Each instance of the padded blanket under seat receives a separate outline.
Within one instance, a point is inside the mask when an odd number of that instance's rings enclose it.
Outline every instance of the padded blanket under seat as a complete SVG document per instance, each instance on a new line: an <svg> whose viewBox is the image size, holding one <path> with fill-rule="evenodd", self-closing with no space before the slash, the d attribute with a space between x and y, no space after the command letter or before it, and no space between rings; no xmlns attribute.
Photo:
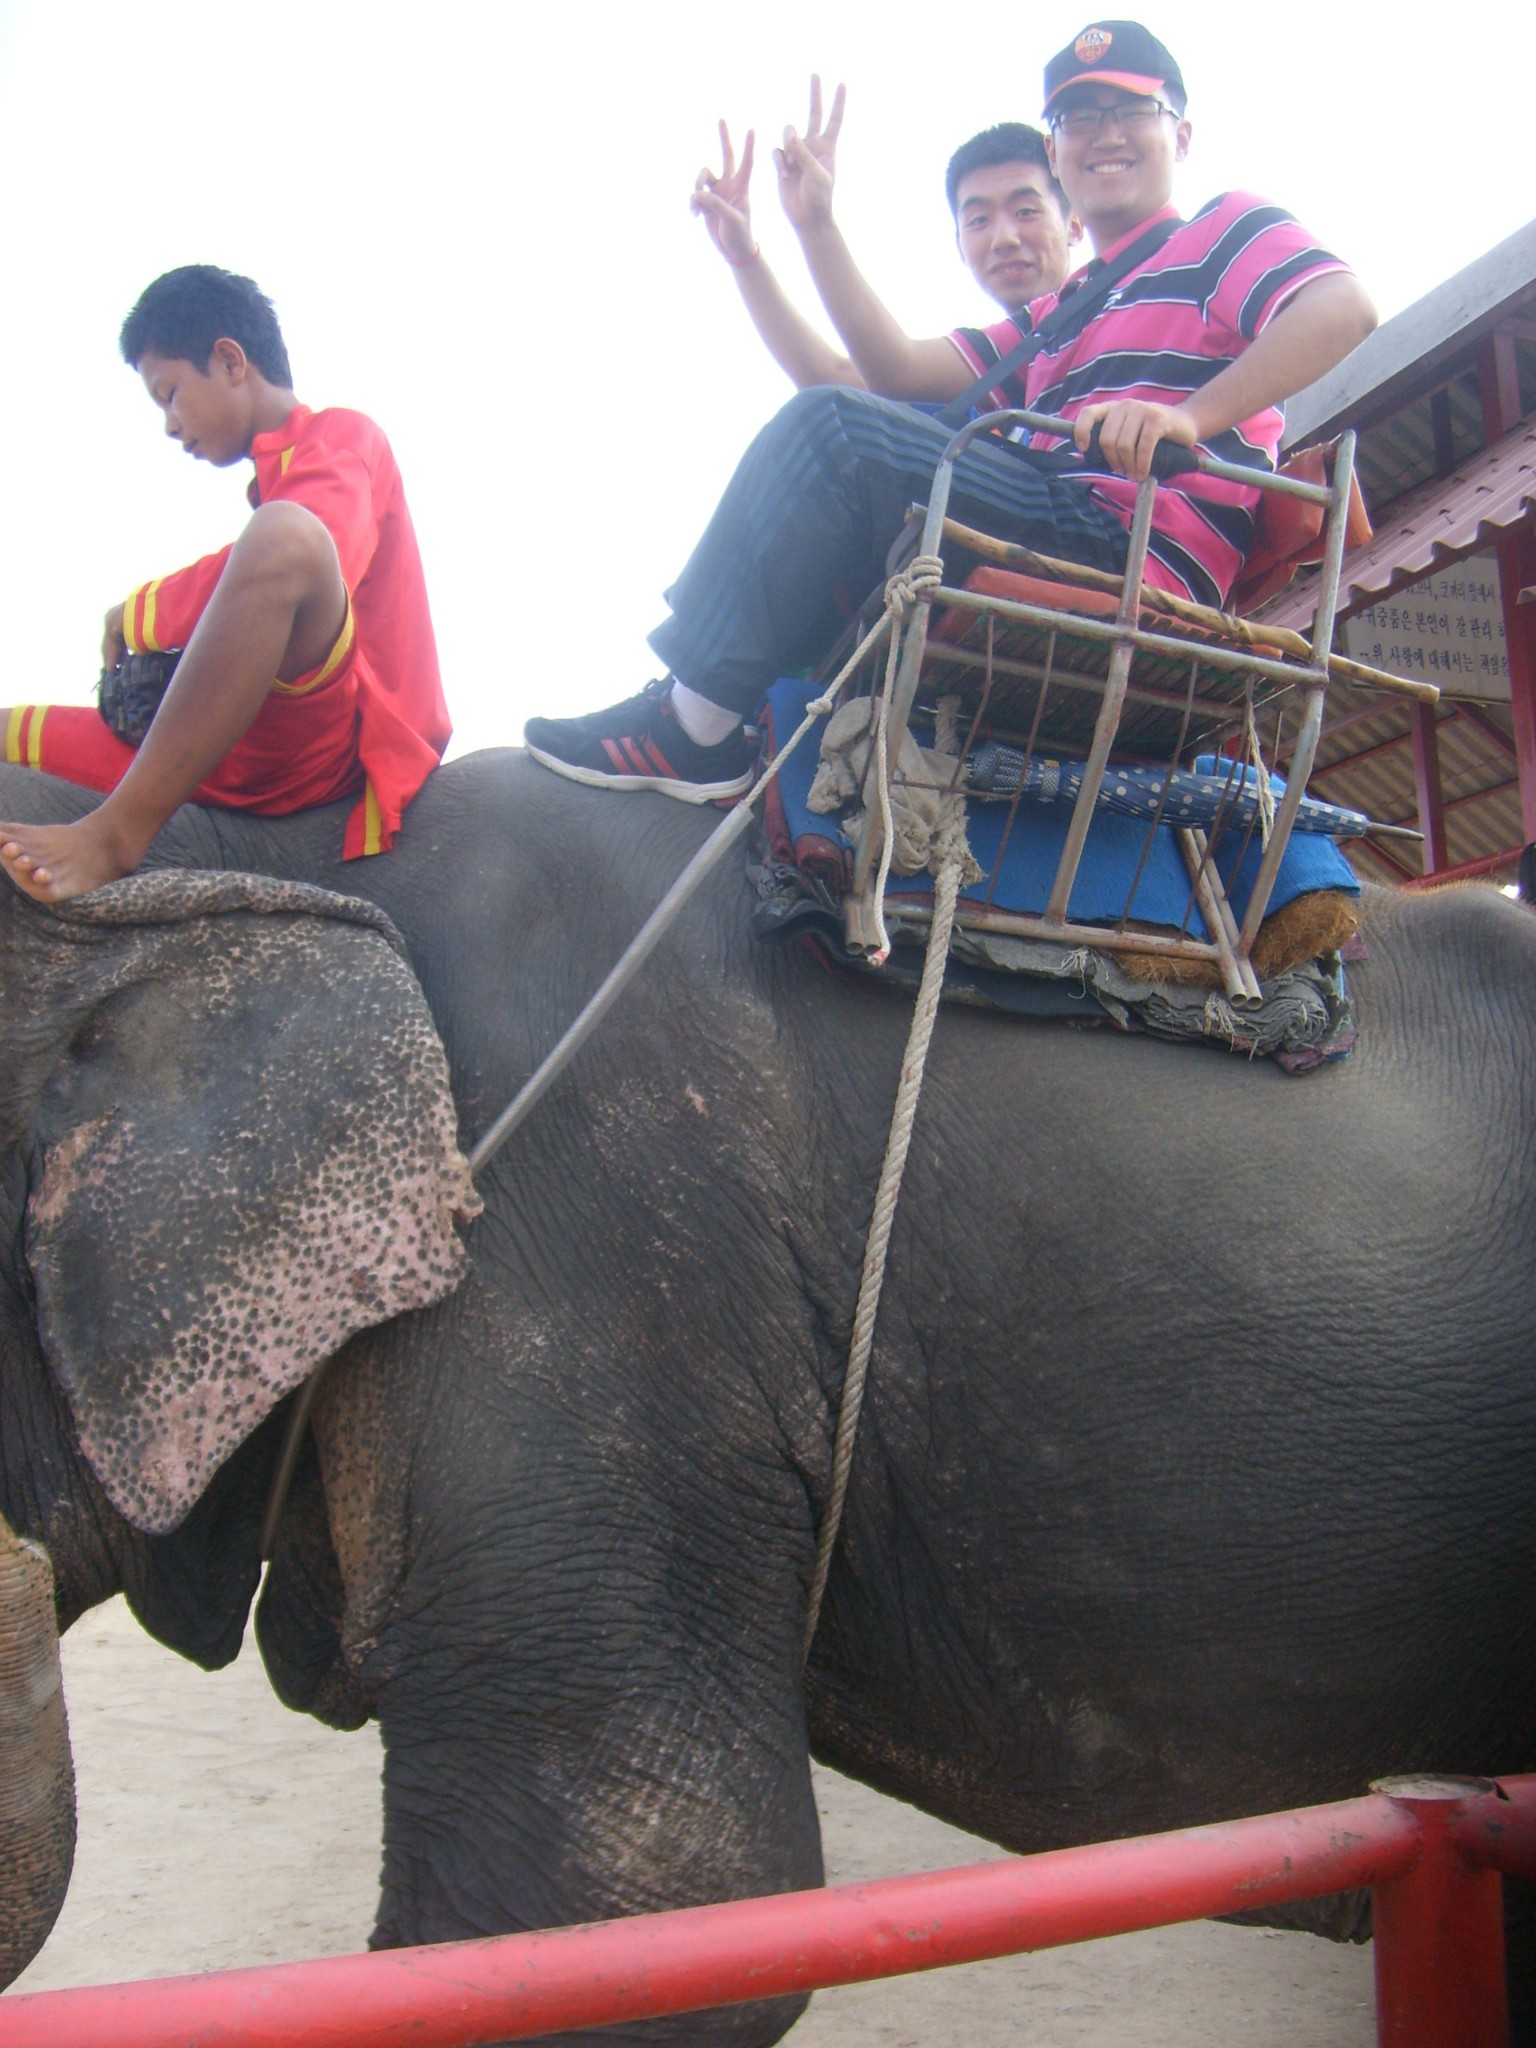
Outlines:
<svg viewBox="0 0 1536 2048"><path fill-rule="evenodd" d="M1075 924L1115 923L1124 915L1143 923L1179 928L1184 922L1191 895L1190 877L1171 826L1157 826L1149 849L1147 823L1100 808L1094 813L1067 912ZM972 798L967 805L967 834L983 878L960 892L960 915L969 903L1027 915L1044 912L1072 815L1071 801L1019 803L1009 831L1010 803ZM795 849L796 865L826 881L836 895L844 888L854 848L836 819L811 812L805 802L817 764L817 732L813 730L776 777L785 838ZM1304 893L1325 889L1358 895L1360 884L1332 840L1315 834L1295 834L1286 849L1268 908L1274 913ZM1213 856L1235 915L1240 922L1263 854L1258 832L1230 830L1217 840ZM781 679L768 694L770 749L794 730L819 686L800 679ZM891 878L887 904L928 901L933 893L930 877ZM1198 936L1209 937L1196 910L1190 928ZM1139 878L1135 874L1145 848L1147 856Z"/></svg>

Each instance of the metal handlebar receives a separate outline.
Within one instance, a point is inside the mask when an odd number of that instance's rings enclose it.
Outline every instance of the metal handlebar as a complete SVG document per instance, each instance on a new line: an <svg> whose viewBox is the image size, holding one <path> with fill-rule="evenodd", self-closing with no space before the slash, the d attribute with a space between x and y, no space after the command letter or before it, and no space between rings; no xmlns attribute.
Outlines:
<svg viewBox="0 0 1536 2048"><path fill-rule="evenodd" d="M1154 478L1165 480L1175 475L1197 472L1248 486L1271 490L1323 505L1332 504L1334 494L1328 487L1311 484L1265 469L1225 462L1177 442L1162 440L1155 449L1150 470ZM1007 409L979 416L960 429L945 447L940 463L952 464L975 437L1018 424L1033 432L1049 433L1070 441L1075 433L1074 421L1021 409ZM1084 467L1115 474L1101 452L1099 428L1094 426L1087 454L1081 458Z"/></svg>
<svg viewBox="0 0 1536 2048"><path fill-rule="evenodd" d="M1150 473L1155 479L1164 480L1176 475L1195 472L1201 467L1201 459L1196 451L1172 439L1163 439L1155 445L1150 464ZM1090 433L1089 446L1081 458L1085 467L1111 471L1111 467L1101 448L1101 424L1095 424Z"/></svg>

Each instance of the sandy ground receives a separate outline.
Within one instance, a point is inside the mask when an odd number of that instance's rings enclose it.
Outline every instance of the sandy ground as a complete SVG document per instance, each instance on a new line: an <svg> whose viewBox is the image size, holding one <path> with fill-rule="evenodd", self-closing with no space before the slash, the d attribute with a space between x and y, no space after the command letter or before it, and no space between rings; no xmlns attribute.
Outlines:
<svg viewBox="0 0 1536 2048"><path fill-rule="evenodd" d="M66 1637L63 1658L79 1785L79 1847L71 1893L49 1943L15 1987L16 1992L362 1950L371 1923L378 1869L379 1749L373 1729L341 1736L284 1709L270 1692L253 1642L230 1669L210 1677L150 1642L118 1600L90 1614ZM821 1994L791 2037L795 2048L928 2048L964 2040L967 2048L1226 2048L1240 2039L1246 2048L1367 2048L1375 2039L1369 1949L1338 1948L1313 1938L1204 1923ZM826 1771L817 1781L830 1880L849 1881L981 1860L999 1851Z"/></svg>

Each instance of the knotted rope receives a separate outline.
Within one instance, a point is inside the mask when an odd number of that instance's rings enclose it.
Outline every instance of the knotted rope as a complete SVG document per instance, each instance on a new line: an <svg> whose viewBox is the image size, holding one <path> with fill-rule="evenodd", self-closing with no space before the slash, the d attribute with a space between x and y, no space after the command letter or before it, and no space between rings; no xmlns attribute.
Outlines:
<svg viewBox="0 0 1536 2048"><path fill-rule="evenodd" d="M920 603L929 597L943 582L944 564L940 556L918 554L888 579L884 595L885 606L898 621L902 620Z"/></svg>

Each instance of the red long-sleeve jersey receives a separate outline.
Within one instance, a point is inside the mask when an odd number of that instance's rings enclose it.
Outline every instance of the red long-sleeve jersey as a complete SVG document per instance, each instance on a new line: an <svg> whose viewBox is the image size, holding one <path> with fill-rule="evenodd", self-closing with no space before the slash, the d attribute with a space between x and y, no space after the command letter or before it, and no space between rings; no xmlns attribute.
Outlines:
<svg viewBox="0 0 1536 2048"><path fill-rule="evenodd" d="M345 858L382 850L392 843L405 807L441 757L450 733L422 567L397 465L381 429L360 413L335 408L316 413L299 404L277 430L255 436L250 451L257 471L249 493L255 505L287 500L307 507L332 534L350 602L347 620L326 664L295 683L276 683L249 731L198 793L207 799L270 812L293 810L363 789L346 831ZM124 606L124 637L131 652L185 647L219 579L230 551L226 549L136 588ZM50 766L48 740L43 738L40 765Z"/></svg>

